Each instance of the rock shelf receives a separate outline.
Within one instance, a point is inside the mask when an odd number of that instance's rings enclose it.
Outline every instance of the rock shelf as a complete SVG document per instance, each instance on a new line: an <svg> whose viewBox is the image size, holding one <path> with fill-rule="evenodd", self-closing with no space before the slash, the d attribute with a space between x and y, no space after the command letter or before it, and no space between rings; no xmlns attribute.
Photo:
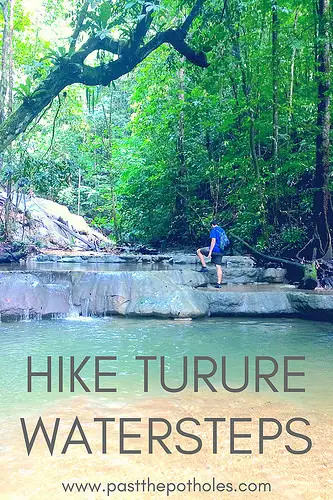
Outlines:
<svg viewBox="0 0 333 500"><path fill-rule="evenodd" d="M202 318L212 316L270 316L274 317L293 316L327 321L333 319L333 292L322 290L310 292L300 291L289 285L227 285L218 290L211 287L208 277L190 269L183 270L149 271L119 271L101 272L69 271L10 271L0 272L0 312L2 321L9 320L70 316L98 316L115 315L189 319Z"/></svg>

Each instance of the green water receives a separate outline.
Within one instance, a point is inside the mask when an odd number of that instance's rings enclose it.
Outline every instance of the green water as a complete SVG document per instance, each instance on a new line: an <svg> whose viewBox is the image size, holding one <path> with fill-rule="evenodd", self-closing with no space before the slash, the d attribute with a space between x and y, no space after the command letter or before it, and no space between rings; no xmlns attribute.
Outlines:
<svg viewBox="0 0 333 500"><path fill-rule="evenodd" d="M333 326L329 324L292 319L215 319L187 322L160 320L112 318L98 319L85 318L74 320L31 321L0 324L1 371L0 376L0 411L5 417L23 411L35 411L43 405L73 397L68 388L69 357L73 355L78 363L86 356L117 356L117 360L101 364L101 370L117 372L117 376L103 379L103 385L117 387L117 393L92 394L91 396L113 404L130 401L143 395L142 363L135 360L135 356L166 356L166 381L171 387L182 383L182 358L187 355L189 372L193 372L193 356L210 356L218 362L217 374L210 379L220 393L224 391L221 385L221 356L227 356L227 374L230 384L242 385L244 370L244 356L249 356L250 366L250 378L248 392L254 391L254 356L273 356L279 363L279 372L274 381L280 392L276 395L266 389L265 395L273 402L285 398L290 402L313 409L322 408L325 412L333 413ZM302 394L283 394L282 374L283 356L306 356L306 361L290 364L291 371L305 371L305 378L292 379L294 387L306 387L306 392ZM52 392L47 394L45 379L33 379L33 393L27 393L27 356L32 356L34 371L46 371L46 356L52 356L53 376ZM150 395L166 395L159 385L159 363L152 362L149 383ZM59 355L64 358L65 375L64 392L60 394L57 385L57 364ZM80 374L89 388L94 389L94 371L93 362L89 361ZM84 394L84 390L77 385L74 396ZM193 378L190 374L188 388L193 388ZM209 368L210 364L201 363L201 368ZM200 390L205 390L202 382Z"/></svg>

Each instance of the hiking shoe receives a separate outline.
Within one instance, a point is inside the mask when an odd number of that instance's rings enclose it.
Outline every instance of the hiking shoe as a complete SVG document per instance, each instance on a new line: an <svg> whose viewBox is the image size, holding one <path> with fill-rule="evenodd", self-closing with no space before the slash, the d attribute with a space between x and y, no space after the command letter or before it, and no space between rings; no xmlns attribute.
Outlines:
<svg viewBox="0 0 333 500"><path fill-rule="evenodd" d="M215 285L215 289L216 288L220 289L222 286L223 285L218 283Z"/></svg>
<svg viewBox="0 0 333 500"><path fill-rule="evenodd" d="M209 270L205 267L203 267L197 272L207 273L208 271Z"/></svg>

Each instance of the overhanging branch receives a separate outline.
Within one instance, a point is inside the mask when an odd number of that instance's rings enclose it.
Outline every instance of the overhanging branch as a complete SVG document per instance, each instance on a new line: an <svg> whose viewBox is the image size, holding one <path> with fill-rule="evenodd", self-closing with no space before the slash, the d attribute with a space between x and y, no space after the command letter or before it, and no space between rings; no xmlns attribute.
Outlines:
<svg viewBox="0 0 333 500"><path fill-rule="evenodd" d="M205 0L197 0L190 13L180 28L174 30L172 29L159 33L143 46L141 45L151 25L153 11L147 12L147 6L144 5L141 12L142 19L138 22L137 26L129 42L119 42L110 37L106 37L102 39L99 37L91 37L71 58L71 62L82 64L82 71L79 80L82 83L89 85L107 85L113 80L132 70L135 66L145 59L148 55L164 43L168 43L195 65L205 68L209 66L204 52L197 52L188 45L185 40L188 32L194 20L200 12ZM120 56L120 60L114 61L95 67L88 66L83 64L86 58L95 50L104 50Z"/></svg>
<svg viewBox="0 0 333 500"><path fill-rule="evenodd" d="M168 30L157 35L146 44L140 48L135 52L124 52L120 58L114 61L94 67L83 65L83 70L79 77L79 82L89 86L102 85L106 85L131 71L150 54L163 44L168 43L172 46L181 54L194 64L200 67L205 68L209 66L205 52L196 52L186 43L180 30Z"/></svg>
<svg viewBox="0 0 333 500"><path fill-rule="evenodd" d="M186 36L195 18L199 15L202 8L205 0L197 0L190 13L184 22L180 29L184 36Z"/></svg>
<svg viewBox="0 0 333 500"><path fill-rule="evenodd" d="M182 28L181 28L177 30L171 29L161 33L159 33L146 44L137 51L139 62L143 60L151 53L164 43L168 43L172 46L182 55L186 57L189 61L198 66L205 68L209 66L205 52L198 52L193 49L186 43L185 38L184 32Z"/></svg>
<svg viewBox="0 0 333 500"><path fill-rule="evenodd" d="M141 44L149 29L151 25L153 17L153 10L147 12L147 5L144 4L142 8L141 14L142 18L138 23L135 30L134 31L132 37L132 41L133 45L138 46Z"/></svg>
<svg viewBox="0 0 333 500"><path fill-rule="evenodd" d="M79 36L82 30L82 27L87 14L90 2L89 0L86 0L79 13L75 29L71 38L70 46L70 50L74 50Z"/></svg>
<svg viewBox="0 0 333 500"><path fill-rule="evenodd" d="M87 57L93 52L97 50L104 50L118 55L122 53L122 48L126 45L115 40L110 37L106 37L102 39L98 36L89 38L75 54L71 57L71 61L75 63L82 64Z"/></svg>
<svg viewBox="0 0 333 500"><path fill-rule="evenodd" d="M148 32L152 21L152 12L147 13L146 6L142 12L146 14L138 23L129 42L118 41L108 36L102 39L96 36L91 37L77 50L62 61L59 66L54 68L47 77L24 103L8 117L8 119L0 125L0 153L6 149L28 126L39 114L65 87L74 83L82 83L89 86L106 85L131 71L151 53L166 42L191 62L199 67L206 68L208 64L205 52L197 52L186 43L186 37L194 20L199 13L205 0L196 0L195 4L182 25L177 29L171 29L156 34L151 40L143 44L144 39ZM104 50L119 56L116 60L94 67L83 64L85 60L95 50ZM79 15L77 25L72 37L71 46L74 51L76 43L84 22L83 13L87 14L87 1Z"/></svg>
<svg viewBox="0 0 333 500"><path fill-rule="evenodd" d="M198 52L191 48L186 42L182 35L182 31L181 30L177 31L170 31L166 41L171 45L181 54L186 57L189 61L198 66L206 69L209 65L206 54L202 51Z"/></svg>

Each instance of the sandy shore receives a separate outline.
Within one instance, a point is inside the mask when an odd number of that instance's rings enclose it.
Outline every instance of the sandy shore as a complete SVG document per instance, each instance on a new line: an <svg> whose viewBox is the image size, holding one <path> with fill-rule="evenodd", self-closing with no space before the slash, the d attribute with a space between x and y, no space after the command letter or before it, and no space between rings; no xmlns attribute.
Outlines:
<svg viewBox="0 0 333 500"><path fill-rule="evenodd" d="M273 403L261 395L217 396L213 397L186 395L142 400L134 404L112 405L107 398L97 399L85 397L77 397L49 406L43 410L42 416L48 430L52 430L56 416L61 418L54 454L51 458L43 439L39 437L34 446L31 455L27 456L19 418L14 417L1 423L1 470L0 499L24 499L49 500L66 498L95 499L107 498L106 493L64 493L62 482L103 482L103 489L108 482L127 482L146 479L157 482L186 482L195 477L197 481L210 482L214 476L218 482L233 484L233 489L237 489L240 483L271 483L271 493L235 493L172 493L169 498L201 498L213 499L221 497L240 498L305 499L333 499L333 447L333 417L318 411L296 408L288 403ZM168 419L173 424L185 417L195 417L202 424L199 431L192 425L185 429L199 435L204 444L199 453L192 455L180 455L175 448L177 444L186 449L195 448L195 443L173 432L165 442L173 453L167 455L157 443L152 454L148 453L147 421L149 417ZM289 436L285 430L285 423L292 417L305 417L312 425L305 430L304 425L298 428L313 439L312 451L303 455L293 455L287 452L285 445L300 449L304 447L305 442ZM258 417L279 419L284 428L280 438L265 443L264 454L258 454ZM251 418L252 422L243 423L238 428L240 433L252 433L252 438L237 441L238 448L252 448L252 455L240 455L230 454L230 428L228 420L232 418ZM119 453L119 427L117 423L120 417L142 418L141 422L126 424L126 432L141 433L141 439L126 439L126 447L143 450L140 455L125 455ZM65 455L61 453L69 431L76 416L78 415L93 454L87 454L83 445L71 445ZM212 454L212 425L204 422L205 417L225 417L226 422L220 424L218 435L218 454ZM107 454L101 454L101 424L92 420L99 417L116 418L116 424L109 423L107 435ZM112 493L109 498L166 498L165 493L126 493ZM26 419L29 432L33 429L39 416L31 415ZM155 430L165 432L165 425L160 423ZM77 432L73 439L80 438Z"/></svg>

